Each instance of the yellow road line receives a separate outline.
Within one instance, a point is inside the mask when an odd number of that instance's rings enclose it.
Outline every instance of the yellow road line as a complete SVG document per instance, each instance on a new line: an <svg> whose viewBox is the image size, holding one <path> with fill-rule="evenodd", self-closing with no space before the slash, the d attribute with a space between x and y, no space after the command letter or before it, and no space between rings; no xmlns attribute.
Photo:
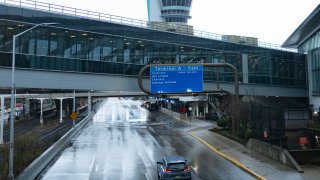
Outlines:
<svg viewBox="0 0 320 180"><path fill-rule="evenodd" d="M239 162L239 161L232 157L227 155L219 150L212 146L204 140L198 137L190 132L187 131L187 133L193 137L201 142L209 148L214 151L221 156L237 166L248 173L249 174L255 177L256 179L261 180L266 180L265 178L260 175L256 173Z"/></svg>

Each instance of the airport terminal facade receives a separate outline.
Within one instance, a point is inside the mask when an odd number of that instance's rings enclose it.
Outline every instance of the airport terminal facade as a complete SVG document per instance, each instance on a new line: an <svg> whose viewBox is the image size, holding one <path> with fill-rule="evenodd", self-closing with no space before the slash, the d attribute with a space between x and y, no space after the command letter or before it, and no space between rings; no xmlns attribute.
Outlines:
<svg viewBox="0 0 320 180"><path fill-rule="evenodd" d="M210 39L200 38L195 36L135 27L122 24L99 21L88 19L10 6L0 5L1 24L0 35L1 67L11 67L12 36L41 22L54 22L59 24L52 27L40 27L27 33L17 40L16 52L17 56L16 68L24 68L50 70L121 74L128 75L135 75L145 64L170 63L212 63L225 62L234 65L239 71L239 79L242 83L261 84L275 86L285 86L301 88L306 88L306 58L304 54L268 48L233 43ZM233 82L232 72L220 68L220 82ZM210 70L208 70L204 80L215 80Z"/></svg>
<svg viewBox="0 0 320 180"><path fill-rule="evenodd" d="M16 41L16 68L45 71L77 72L129 76L137 76L141 68L147 64L173 64L188 63L192 64L211 63L230 63L238 69L238 75L241 86L249 85L267 87L285 87L300 90L307 93L291 98L307 98L308 85L307 76L307 58L305 54L287 50L264 47L243 43L235 43L216 38L199 37L199 32L195 31L185 33L171 32L151 27L148 22L102 14L90 16L91 11L78 14L72 10L60 12L60 8L51 6L51 10L47 10L45 5L35 8L5 4L0 4L0 68L11 68L12 50L12 36L40 23L58 23L51 26L40 26L25 34ZM234 83L234 79L232 70L225 68L214 69L205 67L204 74L204 82ZM263 96L263 92L251 92ZM243 95L250 92L242 92ZM60 13L55 12L58 8ZM219 72L219 76L215 75Z"/></svg>
<svg viewBox="0 0 320 180"><path fill-rule="evenodd" d="M306 54L307 60L307 65L308 93L310 108L316 113L320 114L320 25L319 27L320 21L320 5L318 5L293 33L288 38L282 45L284 47L288 47L297 48L300 53Z"/></svg>

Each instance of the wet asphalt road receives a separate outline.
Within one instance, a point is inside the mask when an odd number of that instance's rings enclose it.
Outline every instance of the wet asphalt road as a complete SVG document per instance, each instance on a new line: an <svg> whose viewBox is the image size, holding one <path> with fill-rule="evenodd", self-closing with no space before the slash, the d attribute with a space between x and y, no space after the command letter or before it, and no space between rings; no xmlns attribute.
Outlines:
<svg viewBox="0 0 320 180"><path fill-rule="evenodd" d="M156 162L166 155L180 155L186 158L192 170L192 178L208 180L213 179L255 179L218 155L185 132L192 127L185 123L174 119L171 117L158 112L149 112L140 106L142 102L115 98L109 98L102 108L98 111L93 120L75 139L72 145L66 149L56 161L46 172L40 179L78 179L131 180L157 179L157 171Z"/></svg>

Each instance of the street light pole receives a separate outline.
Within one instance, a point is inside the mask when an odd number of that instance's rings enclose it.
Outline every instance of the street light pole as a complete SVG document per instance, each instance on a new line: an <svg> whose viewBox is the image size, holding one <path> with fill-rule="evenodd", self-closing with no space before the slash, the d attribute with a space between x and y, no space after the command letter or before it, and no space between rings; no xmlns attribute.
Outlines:
<svg viewBox="0 0 320 180"><path fill-rule="evenodd" d="M16 35L13 35L12 44L13 44L12 49L12 64L11 83L11 104L10 123L10 134L9 153L9 171L8 178L10 179L14 179L13 165L14 137L14 129L15 103L14 104L15 100L15 54L16 38L26 33L39 26L45 26L54 25L58 23L39 23L41 24L37 24L30 28Z"/></svg>

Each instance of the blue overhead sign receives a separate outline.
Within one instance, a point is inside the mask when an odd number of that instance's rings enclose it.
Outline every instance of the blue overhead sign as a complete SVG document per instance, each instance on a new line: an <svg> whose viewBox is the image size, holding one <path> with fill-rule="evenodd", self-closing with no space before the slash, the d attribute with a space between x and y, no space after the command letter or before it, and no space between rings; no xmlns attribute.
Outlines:
<svg viewBox="0 0 320 180"><path fill-rule="evenodd" d="M174 93L197 92L203 92L203 66L199 65L193 66L150 66L150 78L151 84L150 88L152 93Z"/></svg>

